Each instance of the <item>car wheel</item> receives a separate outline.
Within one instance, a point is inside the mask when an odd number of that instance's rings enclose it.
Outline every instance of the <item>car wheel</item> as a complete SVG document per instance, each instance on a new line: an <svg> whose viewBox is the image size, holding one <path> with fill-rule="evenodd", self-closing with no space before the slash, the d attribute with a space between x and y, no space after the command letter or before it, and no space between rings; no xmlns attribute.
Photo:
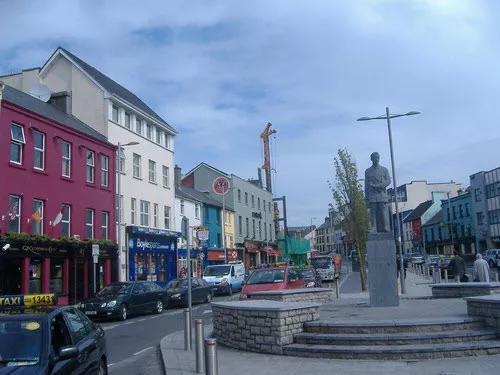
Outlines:
<svg viewBox="0 0 500 375"><path fill-rule="evenodd" d="M156 307L154 311L155 313L160 314L163 310L163 302L160 300L159 299L156 303Z"/></svg>
<svg viewBox="0 0 500 375"><path fill-rule="evenodd" d="M232 296L233 292L232 285L230 285L229 288L228 295L231 296Z"/></svg>
<svg viewBox="0 0 500 375"><path fill-rule="evenodd" d="M128 313L126 305L124 305L122 304L119 309L119 320L121 321L125 321L127 318Z"/></svg>
<svg viewBox="0 0 500 375"><path fill-rule="evenodd" d="M107 375L108 373L107 369L107 365L105 359L101 359L99 367L99 371L98 374L101 375Z"/></svg>
<svg viewBox="0 0 500 375"><path fill-rule="evenodd" d="M207 303L210 303L212 299L212 294L209 292L206 297L205 301L203 302Z"/></svg>

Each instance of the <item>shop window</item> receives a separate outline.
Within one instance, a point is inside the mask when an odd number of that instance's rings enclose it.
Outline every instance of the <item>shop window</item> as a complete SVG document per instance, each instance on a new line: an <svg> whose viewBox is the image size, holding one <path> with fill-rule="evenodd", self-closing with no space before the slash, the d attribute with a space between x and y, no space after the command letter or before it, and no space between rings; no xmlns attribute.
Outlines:
<svg viewBox="0 0 500 375"><path fill-rule="evenodd" d="M148 268L148 280L153 282L156 281L156 258L155 254L147 254Z"/></svg>
<svg viewBox="0 0 500 375"><path fill-rule="evenodd" d="M135 254L134 260L135 266L135 280L145 280L147 279L145 258L144 255L140 254Z"/></svg>
<svg viewBox="0 0 500 375"><path fill-rule="evenodd" d="M37 294L41 293L41 280L42 280L41 276L42 266L41 261L42 260L38 259L31 258L30 262L29 273L30 278L29 283L29 293L32 294Z"/></svg>
<svg viewBox="0 0 500 375"><path fill-rule="evenodd" d="M166 263L165 254L159 254L158 257L157 270L157 274L158 280L156 280L160 282L164 282L167 280L166 273Z"/></svg>
<svg viewBox="0 0 500 375"><path fill-rule="evenodd" d="M20 233L20 220L21 200L21 196L9 195L9 201L8 224L8 232L13 232Z"/></svg>
<svg viewBox="0 0 500 375"><path fill-rule="evenodd" d="M63 293L63 269L64 259L51 259L50 270L50 293Z"/></svg>

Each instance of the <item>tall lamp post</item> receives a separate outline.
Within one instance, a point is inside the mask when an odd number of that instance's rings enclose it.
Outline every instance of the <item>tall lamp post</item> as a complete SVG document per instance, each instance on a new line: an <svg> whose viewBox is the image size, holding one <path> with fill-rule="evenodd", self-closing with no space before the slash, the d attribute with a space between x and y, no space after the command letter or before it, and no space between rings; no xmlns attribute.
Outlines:
<svg viewBox="0 0 500 375"><path fill-rule="evenodd" d="M126 146L138 145L140 143L133 141L125 144L118 142L117 146L118 158L118 166L117 170L118 174L117 181L117 193L118 197L117 202L117 224L117 241L118 249L119 277L119 281L122 281L122 269L121 271L122 266L121 231L121 220L122 222L121 213L122 208L121 205L121 174L122 164L121 162L122 148ZM126 258L125 272L125 276L126 282L128 279L128 260ZM127 257L128 259L128 251L127 253Z"/></svg>
<svg viewBox="0 0 500 375"><path fill-rule="evenodd" d="M393 118L416 115L420 114L420 112L414 111L408 112L405 114L390 114L388 106L386 109L386 114L376 117L362 117L356 120L359 121L378 120L382 119L387 121L389 140L393 181L394 198L396 215L397 227L397 238L400 267L400 275L401 293L405 295L406 291L404 273L404 265L402 249L401 242L401 225L399 216L399 212L397 190L397 186L395 168L394 156L392 139L391 124L390 120Z"/></svg>

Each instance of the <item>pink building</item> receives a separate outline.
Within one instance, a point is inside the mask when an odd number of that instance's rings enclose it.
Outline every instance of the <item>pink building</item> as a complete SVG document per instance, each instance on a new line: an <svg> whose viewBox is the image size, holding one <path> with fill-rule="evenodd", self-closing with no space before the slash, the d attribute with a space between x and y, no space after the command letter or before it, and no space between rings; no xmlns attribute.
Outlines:
<svg viewBox="0 0 500 375"><path fill-rule="evenodd" d="M116 176L116 147L108 142L104 136L51 103L55 103L64 109L66 93L52 94L51 100L47 103L8 86L1 88L0 84L0 245L7 249L0 252L0 294L57 293L60 303L73 303L92 294L94 290L116 280L117 268L115 184ZM92 254L92 245L87 240L110 240L100 243L98 263L94 264ZM96 272L96 281L94 285L93 266Z"/></svg>

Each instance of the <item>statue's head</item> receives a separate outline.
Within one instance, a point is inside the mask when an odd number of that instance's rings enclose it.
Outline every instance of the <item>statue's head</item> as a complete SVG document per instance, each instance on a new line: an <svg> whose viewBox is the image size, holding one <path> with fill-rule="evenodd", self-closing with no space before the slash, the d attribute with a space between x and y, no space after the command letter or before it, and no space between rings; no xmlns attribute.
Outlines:
<svg viewBox="0 0 500 375"><path fill-rule="evenodd" d="M372 162L373 162L374 165L378 165L379 163L380 156L378 152L373 152L370 157Z"/></svg>

